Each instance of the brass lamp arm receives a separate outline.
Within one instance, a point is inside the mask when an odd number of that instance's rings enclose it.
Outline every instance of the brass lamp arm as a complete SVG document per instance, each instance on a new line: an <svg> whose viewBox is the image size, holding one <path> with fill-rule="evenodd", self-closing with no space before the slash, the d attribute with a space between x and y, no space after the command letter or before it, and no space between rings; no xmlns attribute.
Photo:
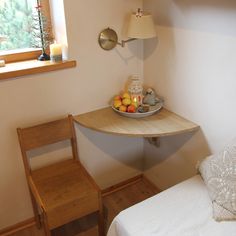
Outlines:
<svg viewBox="0 0 236 236"><path fill-rule="evenodd" d="M132 41L137 40L136 38L131 38L129 39L120 41L122 42L118 42L116 43L122 47L126 46L125 45L125 43Z"/></svg>

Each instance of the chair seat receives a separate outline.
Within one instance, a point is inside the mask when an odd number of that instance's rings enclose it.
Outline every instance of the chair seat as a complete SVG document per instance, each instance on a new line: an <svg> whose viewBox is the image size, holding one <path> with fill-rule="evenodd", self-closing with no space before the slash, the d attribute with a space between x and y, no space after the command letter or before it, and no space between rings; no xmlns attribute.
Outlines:
<svg viewBox="0 0 236 236"><path fill-rule="evenodd" d="M99 210L99 193L94 186L89 180L85 172L82 168L79 163L73 160L68 160L61 162L45 167L36 170L31 172L32 179L38 192L39 198L43 205L44 211L46 212L48 220L49 228L52 229L69 222L78 218Z"/></svg>

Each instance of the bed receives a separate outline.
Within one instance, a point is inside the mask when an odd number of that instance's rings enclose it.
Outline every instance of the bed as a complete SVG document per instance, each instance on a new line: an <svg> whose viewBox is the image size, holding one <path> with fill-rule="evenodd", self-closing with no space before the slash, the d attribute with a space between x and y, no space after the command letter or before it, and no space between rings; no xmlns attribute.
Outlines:
<svg viewBox="0 0 236 236"><path fill-rule="evenodd" d="M115 217L108 231L107 236L186 236L236 236L236 221L232 221L216 222L212 217L212 204L208 194L207 189L200 175L197 175L166 190L148 199L125 210Z"/></svg>

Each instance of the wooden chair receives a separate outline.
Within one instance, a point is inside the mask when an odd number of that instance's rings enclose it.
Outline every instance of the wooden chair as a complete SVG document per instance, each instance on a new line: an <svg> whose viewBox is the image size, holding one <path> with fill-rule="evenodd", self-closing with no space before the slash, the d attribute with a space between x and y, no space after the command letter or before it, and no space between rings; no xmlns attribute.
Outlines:
<svg viewBox="0 0 236 236"><path fill-rule="evenodd" d="M98 212L98 228L99 236L104 236L104 223L102 205L101 192L98 186L79 161L77 147L76 136L73 122L73 118L70 114L67 118L39 125L22 129L20 128L17 129L19 141L20 145L28 184L32 201L33 208L37 225L40 228L42 223L43 225L46 236L51 235L50 229L51 230L69 222L87 215L94 212ZM28 155L28 151L44 146L62 141L64 140L70 140L73 157L70 159L53 164L39 169L33 170L31 168Z"/></svg>

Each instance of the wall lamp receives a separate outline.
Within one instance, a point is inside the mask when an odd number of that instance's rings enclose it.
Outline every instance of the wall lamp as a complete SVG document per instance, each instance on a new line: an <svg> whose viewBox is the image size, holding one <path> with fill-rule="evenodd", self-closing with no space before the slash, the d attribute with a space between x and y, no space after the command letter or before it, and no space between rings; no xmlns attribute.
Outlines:
<svg viewBox="0 0 236 236"><path fill-rule="evenodd" d="M121 46L122 47L124 47L126 43L134 40L141 39L145 39L152 38L157 36L156 33L155 26L151 15L150 14L146 14L141 11L141 9L138 9L137 12L132 14L129 21L127 35L129 39L118 42L118 38L117 34L113 29L109 28L107 28L100 32L98 40L100 46L105 50L110 50L114 48L117 44Z"/></svg>

